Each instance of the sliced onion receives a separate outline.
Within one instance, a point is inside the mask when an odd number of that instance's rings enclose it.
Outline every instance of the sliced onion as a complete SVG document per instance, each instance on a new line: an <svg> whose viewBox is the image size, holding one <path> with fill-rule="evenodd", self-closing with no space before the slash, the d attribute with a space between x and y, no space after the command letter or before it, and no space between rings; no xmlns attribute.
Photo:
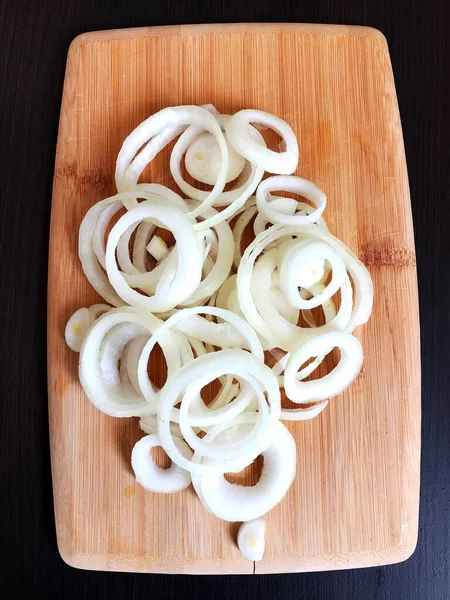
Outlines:
<svg viewBox="0 0 450 600"><path fill-rule="evenodd" d="M288 225L304 225L317 222L321 216L326 206L326 196L320 189L311 182L300 177L286 176L279 176L266 179L259 185L256 195L257 205L258 209L270 222ZM315 205L316 209L309 214L303 214L299 213L293 214L287 213L279 209L270 193L275 190L280 191L286 191L296 193L304 197L310 201Z"/></svg>
<svg viewBox="0 0 450 600"><path fill-rule="evenodd" d="M149 254L157 261L159 261L165 257L168 252L168 247L165 241L159 236L154 235L151 239L146 248Z"/></svg>
<svg viewBox="0 0 450 600"><path fill-rule="evenodd" d="M258 212L256 206L251 205L242 212L236 221L233 228L233 235L235 243L234 250L234 255L233 262L236 269L238 268L242 257L242 240L244 232L247 226L257 213Z"/></svg>
<svg viewBox="0 0 450 600"><path fill-rule="evenodd" d="M337 252L325 242L312 239L308 239L291 245L282 260L279 271L280 288L289 303L299 309L311 309L319 306L334 296L343 284L346 276L346 268L344 262ZM323 261L327 260L331 268L332 276L330 283L324 287L322 292L307 300L300 295L298 288L303 287L307 289L322 279L324 274ZM318 258L321 262L321 271L318 276L313 273L306 271L311 264L315 266Z"/></svg>
<svg viewBox="0 0 450 600"><path fill-rule="evenodd" d="M185 156L185 164L187 172L197 181L214 186L220 172L221 164L221 156L220 149L213 134L203 133L194 140L187 149ZM245 159L232 148L227 141L229 162L226 177L226 183L233 181L241 174L245 164Z"/></svg>
<svg viewBox="0 0 450 600"><path fill-rule="evenodd" d="M193 471L192 480L194 487L208 510L220 518L227 521L249 521L264 515L282 500L292 483L296 470L296 448L294 439L287 429L281 423L277 423L271 442L261 453L264 459L264 463L259 481L255 486L243 486L229 483L222 473L213 470L202 475ZM211 429L203 439L208 442L223 431L223 427ZM241 428L249 429L249 425L240 425ZM198 455L194 454L194 461L198 459ZM208 464L205 459L202 464Z"/></svg>
<svg viewBox="0 0 450 600"><path fill-rule="evenodd" d="M299 151L296 137L290 126L285 121L271 114L258 110L242 110L234 114L225 125L225 130L228 140L235 149L250 162L269 172L288 175L296 170L299 157ZM273 130L281 136L286 146L286 152L275 152L263 147L255 142L250 135L250 123L261 124L266 126Z"/></svg>
<svg viewBox="0 0 450 600"><path fill-rule="evenodd" d="M214 201L224 188L228 169L228 150L225 138L215 117L204 108L196 106L178 106L164 109L152 115L138 126L125 140L117 158L116 169L116 184L119 191L129 190L135 187L140 176L146 166L161 150L184 130L186 126L192 125L213 134L216 139L221 152L222 164L215 186L209 195L192 214L192 218L198 215L205 209L213 205ZM145 144L145 148L135 156L138 151Z"/></svg>
<svg viewBox="0 0 450 600"><path fill-rule="evenodd" d="M355 380L361 368L363 360L363 353L361 345L357 338L347 333L341 332L331 332L310 340L290 356L285 369L284 386L287 397L294 402L305 403L323 400L341 393ZM299 381L296 376L301 365L312 357L328 354L334 347L339 348L341 355L338 365L328 374L321 378L310 381Z"/></svg>
<svg viewBox="0 0 450 600"><path fill-rule="evenodd" d="M271 202L271 208L275 209L279 212L288 215L294 215L296 211L297 205L297 201L293 199L289 198L279 197L275 197ZM255 236L257 235L266 229L266 225L272 222L261 212L259 212L255 220L254 225L254 232Z"/></svg>
<svg viewBox="0 0 450 600"><path fill-rule="evenodd" d="M247 320L267 341L273 339L273 331L257 310L251 288L253 266L257 258L270 244L283 238L295 235L301 238L307 238L323 240L339 253L344 262L349 273L352 278L355 289L355 302L347 323L343 315L348 309L352 294L351 285L345 283L342 289L345 294L341 300L341 306L338 314L340 318L339 323L327 324L321 329L320 334L333 329L340 329L345 322L344 329L351 332L356 326L364 323L370 315L373 299L373 285L369 274L366 268L344 244L320 228L313 225L305 225L289 226L275 225L257 236L253 242L247 247L238 270L237 285L239 302L241 309ZM285 350L295 350L295 338L283 345ZM303 341L318 333L311 334L311 330L304 330L305 334Z"/></svg>
<svg viewBox="0 0 450 600"><path fill-rule="evenodd" d="M124 307L117 309L113 309L94 323L84 341L80 351L79 374L80 382L89 400L101 411L112 416L121 417L139 416L155 409L153 405L148 403L142 395L131 389L124 390L119 387L108 385L104 380L100 364L100 352L105 338L110 331L117 325L128 323L140 325L150 333L159 329L161 321L150 313L141 311L130 307ZM180 367L180 359L177 347L173 345L173 341L161 336L159 341L168 366L169 375L177 371Z"/></svg>
<svg viewBox="0 0 450 600"><path fill-rule="evenodd" d="M252 195L264 175L264 171L250 163L250 165L245 167L232 190L221 193L214 201L214 206L225 206L230 207L225 212L211 218L210 224L219 222L219 216L225 219L231 218L245 203L248 198ZM195 188L186 182L183 178L180 167L183 155L191 146L202 132L201 128L190 127L181 135L172 152L170 163L171 172L174 179L181 190L189 197L204 203L209 197L209 193ZM265 142L263 138L255 129L251 128L250 134L255 144L265 147ZM218 122L222 128L227 123L230 117L227 115L219 115Z"/></svg>
<svg viewBox="0 0 450 600"><path fill-rule="evenodd" d="M67 323L65 330L65 340L67 345L74 351L79 353L83 341L91 324L91 317L88 308L80 308L71 316Z"/></svg>
<svg viewBox="0 0 450 600"><path fill-rule="evenodd" d="M267 346L271 348L277 347L287 351L293 351L307 340L322 334L328 331L343 330L347 327L350 319L352 307L352 288L347 274L341 289L341 304L337 315L331 299L325 300L322 306L327 324L314 328L297 326L297 319L291 319L286 309L280 310L280 304L275 302L272 295L273 274L277 264L277 254L278 248L272 248L256 263L251 279L251 293L258 316L262 319L268 331ZM325 287L323 284L317 284L313 288L316 294L322 294ZM262 331L258 332L263 335Z"/></svg>
<svg viewBox="0 0 450 600"><path fill-rule="evenodd" d="M180 491L188 487L191 482L191 474L172 463L169 468L163 469L157 466L150 455L150 450L161 445L157 435L147 435L136 443L132 451L131 464L136 477L137 482L146 490L160 493L172 493ZM192 457L192 452L184 441L177 438L175 442L180 452L187 458Z"/></svg>
<svg viewBox="0 0 450 600"><path fill-rule="evenodd" d="M239 529L237 540L238 546L245 558L254 561L259 561L263 558L265 547L265 521L260 518L248 522L244 522Z"/></svg>
<svg viewBox="0 0 450 600"><path fill-rule="evenodd" d="M134 306L143 308L155 312L169 310L184 301L192 295L200 283L202 266L202 249L197 236L186 216L177 208L165 203L145 201L121 217L111 231L108 239L106 255L106 264L108 277L117 294L126 302ZM174 277L166 289L157 292L151 297L144 296L130 287L127 283L123 275L118 269L115 257L115 249L122 234L132 225L143 220L145 218L154 218L163 223L165 227L173 232L178 248L177 256L178 264Z"/></svg>
<svg viewBox="0 0 450 600"><path fill-rule="evenodd" d="M165 386L161 393L158 411L158 430L164 449L171 459L182 467L194 473L211 472L220 470L224 472L238 468L239 470L258 456L267 440L271 439L273 426L278 420L280 412L280 400L278 384L275 377L270 369L254 356L241 350L223 350L210 355L202 356L181 369L177 376L167 381ZM257 421L253 430L239 446L239 449L216 449L215 455L221 457L211 465L194 463L183 458L174 445L169 425L173 417L173 409L181 392L191 383L206 371L214 378L228 373L251 381L255 378L267 393L269 406L267 413L264 407L264 399L257 394L260 412ZM182 413L180 413L180 429L186 429L181 422ZM195 417L191 417L191 424L195 425ZM205 448L201 445L203 455Z"/></svg>
<svg viewBox="0 0 450 600"><path fill-rule="evenodd" d="M91 320L91 324L98 318L102 315L108 312L112 307L106 304L95 304L88 307L88 309Z"/></svg>

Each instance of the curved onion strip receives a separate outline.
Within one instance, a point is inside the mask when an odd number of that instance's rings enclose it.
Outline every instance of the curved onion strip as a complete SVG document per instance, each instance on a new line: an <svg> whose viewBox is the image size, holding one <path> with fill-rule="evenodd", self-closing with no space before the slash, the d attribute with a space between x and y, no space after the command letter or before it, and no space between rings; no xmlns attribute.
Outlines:
<svg viewBox="0 0 450 600"><path fill-rule="evenodd" d="M265 514L281 501L292 484L296 470L296 448L294 439L287 429L280 423L276 423L271 442L261 453L264 458L264 463L259 481L253 486L243 486L229 483L220 471L213 471L203 475L192 472L192 480L194 487L208 510L220 518L227 521L247 521L260 517ZM208 442L215 437L217 431L222 433L224 427L212 428L203 440ZM237 425L237 434L242 430L249 429L249 425ZM198 453L194 453L194 461L199 460ZM212 464L203 459L202 465Z"/></svg>
<svg viewBox="0 0 450 600"><path fill-rule="evenodd" d="M92 249L93 249L98 261L104 270L106 269L105 262L105 236L106 230L112 217L124 207L120 201L116 201L113 196L108 202L104 201L98 203L93 208L98 207L99 211L94 231L91 237ZM92 213L97 211L91 209ZM103 205L103 210L99 210Z"/></svg>
<svg viewBox="0 0 450 600"><path fill-rule="evenodd" d="M88 309L91 320L91 324L98 318L102 315L109 311L112 307L110 305L104 304L95 304L88 307Z"/></svg>
<svg viewBox="0 0 450 600"><path fill-rule="evenodd" d="M100 347L99 356L99 365L102 378L105 384L112 388L118 388L122 386L122 390L133 392L135 390L127 390L119 369L119 361L124 363L122 373L126 370L127 353L125 354L125 349L133 339L145 333L145 328L138 324L134 323L121 323L110 329L103 339ZM131 381L127 374L126 379L131 386Z"/></svg>
<svg viewBox="0 0 450 600"><path fill-rule="evenodd" d="M280 419L287 421L297 421L310 420L315 418L326 408L328 404L328 400L322 402L307 408L291 409L281 409Z"/></svg>
<svg viewBox="0 0 450 600"><path fill-rule="evenodd" d="M131 237L134 232L140 223L135 223L128 228L123 234L120 238L117 247L117 261L120 269L123 273L130 274L140 274L132 262L130 256L130 252L129 248Z"/></svg>
<svg viewBox="0 0 450 600"><path fill-rule="evenodd" d="M213 458L221 456L222 452L217 453L207 447L193 432L191 423L198 427L207 427L231 420L244 411L256 395L257 405L263 413L267 413L267 407L264 396L253 379L249 376L243 377L244 383L241 393L234 399L229 398L229 402L225 403L220 407L218 401L215 406L203 407L198 403L201 412L193 417L189 412L190 405L200 398L201 389L205 387L217 377L207 375L189 383L184 392L178 415L178 419L184 438L194 450L198 450L203 455ZM211 355L205 355L204 362L211 366Z"/></svg>
<svg viewBox="0 0 450 600"><path fill-rule="evenodd" d="M136 392L141 395L142 391L139 386L138 377L138 365L140 356L145 346L149 339L149 335L140 335L142 336L137 336L129 343L126 359L126 366L128 377L132 385ZM152 386L155 393L158 391L153 384Z"/></svg>
<svg viewBox="0 0 450 600"><path fill-rule="evenodd" d="M217 235L217 255L212 267L208 273L202 280L195 291L185 302L181 303L183 307L197 304L201 304L210 298L220 287L228 277L232 267L234 251L234 238L229 224L225 221L215 225L214 228ZM205 212L205 218L216 212L213 208ZM203 230L207 232L211 230Z"/></svg>
<svg viewBox="0 0 450 600"><path fill-rule="evenodd" d="M275 209L279 212L288 215L294 215L296 211L297 205L297 201L293 199L289 198L279 197L275 197L271 202L271 208ZM259 211L254 223L254 227L253 228L255 236L257 235L266 229L266 225L272 222L258 209Z"/></svg>
<svg viewBox="0 0 450 600"><path fill-rule="evenodd" d="M185 318L177 325L177 329L187 336L195 337L206 344L223 348L238 347L247 347L246 337L228 323L217 323L210 321L206 318L194 314ZM202 309L207 307L199 307ZM236 315L240 319L240 315ZM182 309L184 311L189 309Z"/></svg>
<svg viewBox="0 0 450 600"><path fill-rule="evenodd" d="M98 220L105 209L111 212L110 206L114 206L116 213L121 207L121 202L113 197L104 200L91 207L84 217L79 230L79 256L83 271L90 284L107 302L114 306L122 306L124 303L114 290L109 281L101 266L93 248L93 237L97 227Z"/></svg>
<svg viewBox="0 0 450 600"><path fill-rule="evenodd" d="M132 452L131 461L132 467L138 483L147 490L160 493L172 493L180 491L189 486L191 482L191 478L190 473L172 463L169 468L163 469L157 466L150 455L150 449L161 446L158 435L147 435L137 442L134 447ZM184 441L176 438L175 443L180 452L187 458L192 457L192 452Z"/></svg>
<svg viewBox="0 0 450 600"><path fill-rule="evenodd" d="M296 170L299 157L299 151L296 137L290 126L283 120L266 112L258 110L241 110L232 116L225 125L225 131L228 139L233 147L250 162L270 173L289 175ZM267 126L282 137L286 146L286 151L277 153L256 143L252 138L250 132L250 123L255 123Z"/></svg>
<svg viewBox="0 0 450 600"><path fill-rule="evenodd" d="M352 305L352 288L346 273L344 283L341 289L341 303L338 313L335 313L334 304L331 299L326 300L322 306L326 320L326 324L319 327L310 328L297 325L297 320L293 321L287 318L288 314L279 310L279 305L273 301L269 292L272 281L272 275L276 266L277 249L275 248L264 254L257 263L254 269L251 280L251 293L258 316L262 319L269 332L268 340L271 348L278 347L289 352L294 350L305 341L328 331L343 330L347 327L351 315ZM322 293L324 289L323 284L315 284L314 289L317 294Z"/></svg>
<svg viewBox="0 0 450 600"><path fill-rule="evenodd" d="M145 273L148 271L147 262L147 246L152 237L153 234L156 227L154 224L143 221L137 226L136 233L132 253L132 261L135 268L141 273Z"/></svg>
<svg viewBox="0 0 450 600"><path fill-rule="evenodd" d="M157 434L158 425L157 424L157 414L146 415L141 416L139 422L139 426L141 430L150 435ZM178 424L172 422L170 426L172 435L181 438L183 437L180 429Z"/></svg>
<svg viewBox="0 0 450 600"><path fill-rule="evenodd" d="M230 329L230 325L235 328L242 343L247 344L253 354L263 361L264 357L262 348L257 336L253 329L244 321L239 317L231 312L213 307L194 307L181 310L174 314L157 329L147 343L142 352L139 359L138 372L138 377L139 387L150 402L153 401L153 392L148 382L147 367L149 357L151 352L154 347L163 337L169 333L171 328L176 326L176 330L183 332L182 325L196 317L199 323L207 327L214 326L217 328L223 327L226 332L225 325ZM227 321L229 323L218 324L212 323L204 319L199 319L198 313L210 314ZM202 335L196 335L196 328L194 327L194 331L187 334L202 340ZM178 409L173 409L173 420L177 420ZM219 333L219 338L223 337Z"/></svg>
<svg viewBox="0 0 450 600"><path fill-rule="evenodd" d="M236 269L238 269L242 256L242 238L245 230L247 226L253 218L258 212L256 206L251 206L244 210L240 215L236 221L233 228L234 246L234 254L233 263Z"/></svg>
<svg viewBox="0 0 450 600"><path fill-rule="evenodd" d="M288 225L304 225L317 222L321 216L326 206L326 196L320 189L311 182L300 177L288 176L278 176L265 179L259 186L256 195L257 206L259 211L272 223ZM310 201L315 205L316 209L309 214L299 214L301 213L290 214L278 209L277 205L274 204L274 200L270 201L272 197L270 191L286 191L296 193L304 197Z"/></svg>

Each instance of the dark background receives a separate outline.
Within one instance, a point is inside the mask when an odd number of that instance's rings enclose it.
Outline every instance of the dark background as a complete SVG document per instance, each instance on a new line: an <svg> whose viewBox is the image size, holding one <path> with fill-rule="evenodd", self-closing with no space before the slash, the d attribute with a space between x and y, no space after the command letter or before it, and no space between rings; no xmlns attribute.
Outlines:
<svg viewBox="0 0 450 600"><path fill-rule="evenodd" d="M321 0L286 2L279 0L223 0L172 2L159 0L119 1L115 2L79 0L0 0L0 268L1 314L0 345L1 404L0 411L0 598L16 598L20 592L27 598L144 598L246 598L360 600L447 600L450 596L449 562L450 398L450 303L449 267L450 245L448 104L450 99L448 69L450 47L445 38L448 21L447 0L379 0ZM254 21L338 23L374 26L387 36L396 81L408 163L416 238L421 310L423 393L421 520L418 547L413 557L401 565L352 571L272 576L175 576L82 572L66 566L58 555L54 526L49 455L46 377L46 301L48 236L55 148L66 57L70 41L79 33L95 30L165 24Z"/></svg>

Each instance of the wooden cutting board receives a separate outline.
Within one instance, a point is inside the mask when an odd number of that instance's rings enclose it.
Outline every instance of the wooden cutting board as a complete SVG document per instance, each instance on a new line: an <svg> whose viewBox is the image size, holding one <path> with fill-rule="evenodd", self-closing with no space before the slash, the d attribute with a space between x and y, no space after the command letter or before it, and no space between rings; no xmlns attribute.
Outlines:
<svg viewBox="0 0 450 600"><path fill-rule="evenodd" d="M72 566L91 569L176 573L258 573L338 569L387 564L407 559L415 547L418 525L420 426L420 371L418 303L413 231L402 133L388 49L383 34L370 28L291 24L243 24L167 27L98 32L81 35L71 45L68 58L55 167L50 247L48 313L48 372L52 470L58 545L63 559ZM130 450L141 435L135 419L114 419L100 413L87 401L77 380L77 356L64 343L64 325L74 310L99 300L83 276L77 256L78 227L89 206L114 193L113 177L116 155L126 135L149 114L169 105L211 103L226 114L248 107L272 112L289 121L300 140L301 156L298 173L319 185L329 197L325 216L332 232L345 241L367 264L374 280L375 300L372 320L359 332L365 352L364 370L354 385L315 420L288 425L298 444L298 474L286 498L267 517L265 560L255 563L244 560L235 544L237 526L217 520L205 510L191 489L170 496L147 493L135 482L130 466ZM165 152L148 170L149 179L172 186Z"/></svg>

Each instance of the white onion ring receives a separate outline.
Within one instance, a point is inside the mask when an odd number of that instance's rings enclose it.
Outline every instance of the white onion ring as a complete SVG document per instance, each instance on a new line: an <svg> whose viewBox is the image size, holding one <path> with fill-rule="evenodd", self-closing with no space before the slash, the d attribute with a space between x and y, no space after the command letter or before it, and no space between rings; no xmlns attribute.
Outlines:
<svg viewBox="0 0 450 600"><path fill-rule="evenodd" d="M201 214L206 208L211 207L224 188L228 169L228 150L225 138L215 117L205 109L197 106L179 106L166 108L152 115L138 126L125 140L117 158L116 169L116 184L119 191L134 188L140 176L146 166L162 148L175 138L186 126L193 125L214 135L221 151L222 163L221 169L215 185L203 202L189 216L195 217ZM143 151L133 159L143 144L147 144Z"/></svg>
<svg viewBox="0 0 450 600"><path fill-rule="evenodd" d="M323 400L341 393L355 380L361 368L363 360L363 353L361 345L357 338L347 333L341 332L331 332L310 340L290 356L285 369L284 386L287 397L293 402L306 403ZM327 354L336 346L341 352L341 357L337 366L329 373L323 377L309 381L299 381L296 376L300 366L310 358Z"/></svg>
<svg viewBox="0 0 450 600"><path fill-rule="evenodd" d="M256 195L257 206L259 211L272 223L277 223L287 225L304 225L317 222L320 218L326 206L326 196L320 189L311 182L300 177L286 176L278 176L265 179L259 186ZM269 192L274 191L286 191L296 193L304 197L310 201L315 205L316 209L308 214L303 214L299 213L291 214L278 210L273 198Z"/></svg>
<svg viewBox="0 0 450 600"><path fill-rule="evenodd" d="M141 311L130 307L124 307L113 309L96 321L91 328L82 345L80 353L79 372L80 382L89 400L101 411L112 416L121 417L137 416L148 413L156 408L148 403L143 396L135 391L128 390L127 393L106 384L103 378L100 366L100 354L102 342L107 334L117 325L124 323L133 323L143 326L150 334L159 329L161 321L150 313ZM159 336L159 342L168 366L168 375L174 374L180 367L180 359L177 347L173 345L170 338Z"/></svg>
<svg viewBox="0 0 450 600"><path fill-rule="evenodd" d="M312 239L308 239L291 245L283 258L279 271L280 288L289 303L299 309L312 309L321 305L335 295L343 284L346 276L346 267L338 252L325 242ZM299 272L300 267L317 258L327 260L331 267L332 277L328 285L324 286L323 291L307 300L298 293L298 287L309 287L310 281L304 281ZM318 282L313 280L313 284Z"/></svg>
<svg viewBox="0 0 450 600"><path fill-rule="evenodd" d="M229 483L219 471L208 472L204 475L193 473L192 478L193 485L202 501L209 510L219 518L228 521L247 521L260 517L265 514L281 501L291 485L295 475L296 467L296 448L294 439L287 429L281 423L277 423L271 442L261 453L265 459L260 479L255 486L243 486ZM204 440L214 439L218 432L222 433L223 427L213 429L205 436ZM194 454L194 460L198 460L198 454ZM248 429L248 424L239 427Z"/></svg>
<svg viewBox="0 0 450 600"><path fill-rule="evenodd" d="M183 192L187 196L203 203L209 197L209 192L199 190L186 182L183 178L180 167L183 156L202 132L201 128L189 127L180 137L173 149L170 161L170 169L173 177L178 186ZM264 174L264 170L254 166L250 162L250 168L245 167L232 190L223 192L214 202L214 206L230 206L232 203L236 211L251 196L260 182ZM265 147L265 143L264 139L255 129L251 128L251 134L252 138L256 144ZM228 115L220 115L217 119L222 129L231 117ZM225 218L229 218L229 210Z"/></svg>
<svg viewBox="0 0 450 600"><path fill-rule="evenodd" d="M219 471L225 472L242 468L256 458L271 438L274 426L278 421L281 409L279 388L275 377L270 369L254 356L241 350L222 350L210 355L202 356L184 367L178 372L177 377L170 378L161 392L160 403L158 409L158 430L163 448L172 460L177 464L193 473L201 473ZM225 374L232 374L247 379L256 379L264 388L267 393L269 406L268 412L263 411L264 405L260 400L258 420L251 434L246 437L239 446L238 456L231 450L223 449L221 453L223 459L215 461L211 464L199 464L186 459L181 455L174 443L170 428L174 407L179 395L185 387L206 370L215 378ZM181 422L179 427L183 430ZM192 417L191 422L196 420Z"/></svg>
<svg viewBox="0 0 450 600"><path fill-rule="evenodd" d="M180 491L188 487L191 482L191 478L190 473L182 469L173 463L167 469L163 469L157 466L150 455L150 449L161 446L157 435L147 435L138 441L135 445L132 452L131 461L132 467L136 477L137 482L146 490L159 493L172 493ZM192 452L183 440L177 439L175 442L180 452L186 457L192 457Z"/></svg>
<svg viewBox="0 0 450 600"><path fill-rule="evenodd" d="M117 294L126 302L134 306L143 308L155 312L169 310L184 301L192 295L201 281L202 257L202 249L197 236L190 223L181 210L166 203L144 201L121 217L111 231L108 238L106 254L106 264L108 277ZM154 218L163 223L166 228L173 231L177 244L180 248L177 253L178 265L173 279L164 291L157 292L151 297L144 296L130 287L127 283L123 275L118 269L115 257L115 250L120 237L131 225L145 218Z"/></svg>
<svg viewBox="0 0 450 600"><path fill-rule="evenodd" d="M271 208L275 209L279 212L288 215L294 215L296 211L297 205L297 201L293 199L289 198L279 197L275 197L271 202ZM272 222L257 208L259 211L254 223L254 227L253 228L255 236L265 230L268 223Z"/></svg>
<svg viewBox="0 0 450 600"><path fill-rule="evenodd" d="M366 322L370 315L373 301L373 286L371 278L366 268L344 244L320 228L313 225L305 225L289 226L275 225L257 236L253 242L247 247L238 270L237 285L239 302L241 309L247 320L266 340L273 338L273 333L256 308L251 289L251 283L253 266L257 258L268 245L282 238L295 235L324 241L337 250L343 260L355 286L355 303L348 322L345 326L346 331L350 332L357 326ZM331 328L329 324L320 333L324 333ZM296 349L285 347L286 350ZM351 285L348 293L351 293ZM344 301L342 299L341 308Z"/></svg>
<svg viewBox="0 0 450 600"><path fill-rule="evenodd" d="M299 157L299 151L296 137L290 126L283 120L266 112L258 110L242 110L234 114L225 125L225 130L228 140L235 149L250 162L270 173L289 175L296 170ZM250 123L263 124L278 133L284 140L287 150L283 152L276 152L260 146L253 140L250 134Z"/></svg>

